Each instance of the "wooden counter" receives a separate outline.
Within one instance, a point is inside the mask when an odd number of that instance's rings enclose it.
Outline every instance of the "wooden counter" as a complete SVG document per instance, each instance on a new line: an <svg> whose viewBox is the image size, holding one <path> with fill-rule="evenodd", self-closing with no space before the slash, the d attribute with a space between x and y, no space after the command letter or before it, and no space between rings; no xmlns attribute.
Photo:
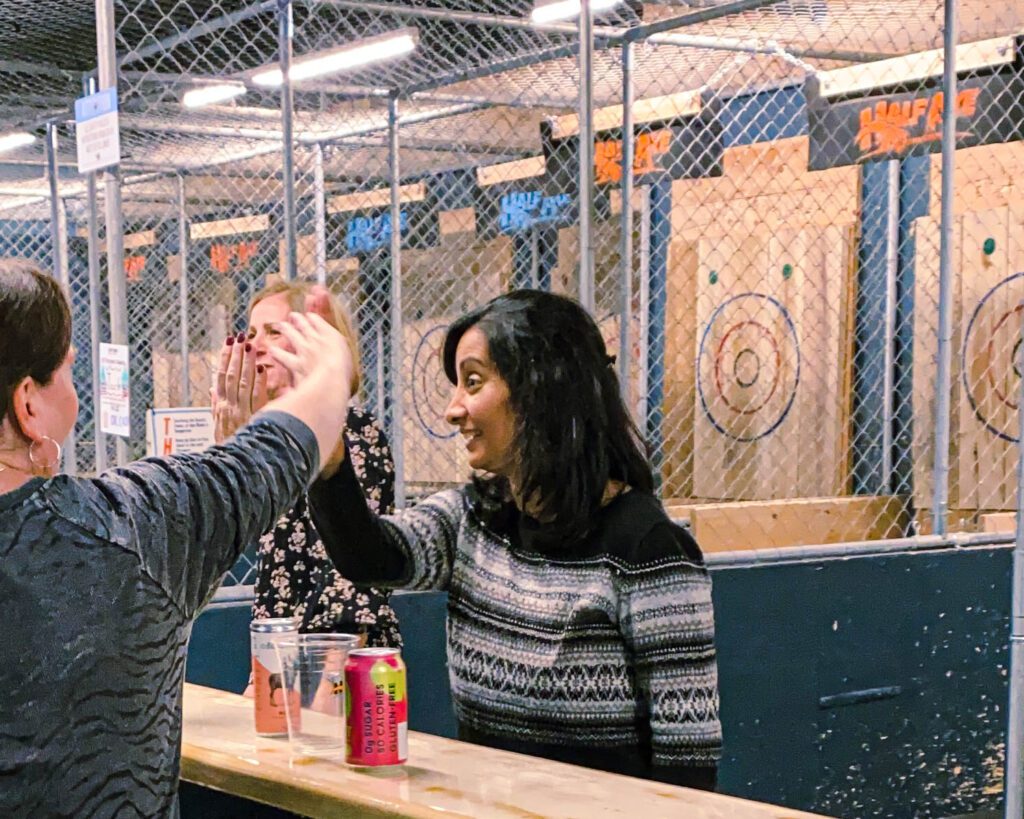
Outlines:
<svg viewBox="0 0 1024 819"><path fill-rule="evenodd" d="M223 691L185 684L181 778L190 782L313 817L370 816L436 817L443 816L512 819L551 817L686 817L690 819L794 819L813 815L783 808L636 779L485 748L425 734L409 732L409 764L390 772L350 768L339 762L292 757L287 739L257 738L252 729L252 701Z"/></svg>

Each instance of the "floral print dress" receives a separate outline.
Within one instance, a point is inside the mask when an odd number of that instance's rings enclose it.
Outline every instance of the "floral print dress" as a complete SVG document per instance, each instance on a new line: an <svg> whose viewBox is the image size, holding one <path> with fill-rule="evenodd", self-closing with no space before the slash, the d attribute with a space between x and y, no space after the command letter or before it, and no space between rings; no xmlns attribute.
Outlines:
<svg viewBox="0 0 1024 819"><path fill-rule="evenodd" d="M389 603L389 592L367 587L356 587L338 573L326 552L309 514L307 498L303 498L259 539L253 618L299 617L301 621L300 631L365 634L368 646L401 647L402 640L396 615ZM387 514L394 510L394 466L391 451L384 432L376 418L362 408L350 407L344 437L349 457L370 508L376 513Z"/></svg>

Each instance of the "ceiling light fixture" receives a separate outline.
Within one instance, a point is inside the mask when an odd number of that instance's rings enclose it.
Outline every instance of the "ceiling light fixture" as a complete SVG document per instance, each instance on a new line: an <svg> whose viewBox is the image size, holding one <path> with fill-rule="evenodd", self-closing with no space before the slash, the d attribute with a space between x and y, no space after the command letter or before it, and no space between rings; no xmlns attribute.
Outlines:
<svg viewBox="0 0 1024 819"><path fill-rule="evenodd" d="M0 153L4 153L15 149L21 147L29 145L36 141L36 136L27 132L16 132L0 136Z"/></svg>
<svg viewBox="0 0 1024 819"><path fill-rule="evenodd" d="M184 93L181 101L184 106L190 108L196 108L206 106L233 99L246 93L246 86L239 82L220 83L198 86Z"/></svg>
<svg viewBox="0 0 1024 819"><path fill-rule="evenodd" d="M538 2L534 7L531 13L531 22L539 25L575 18L581 14L581 0L547 0L547 2ZM591 0L589 5L591 13L595 13L608 10L620 4L623 0Z"/></svg>
<svg viewBox="0 0 1024 819"><path fill-rule="evenodd" d="M314 53L294 60L290 72L290 80L294 82L344 71L374 63L399 57L412 52L418 44L418 30L410 27L377 36L360 40L332 50ZM252 80L254 84L266 87L279 87L284 80L280 68L265 68L253 75Z"/></svg>

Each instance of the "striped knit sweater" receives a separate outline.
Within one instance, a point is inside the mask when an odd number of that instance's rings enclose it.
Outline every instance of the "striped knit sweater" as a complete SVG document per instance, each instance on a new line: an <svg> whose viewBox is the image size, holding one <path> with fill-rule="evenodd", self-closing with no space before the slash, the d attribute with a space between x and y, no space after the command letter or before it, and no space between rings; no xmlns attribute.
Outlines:
<svg viewBox="0 0 1024 819"><path fill-rule="evenodd" d="M315 519L328 552L342 574L356 581L419 590L449 591L448 657L453 699L463 740L627 774L698 787L713 787L721 746L711 584L698 547L685 531L669 522L657 498L635 490L620 496L603 509L594 537L565 554L545 543L543 527L510 507L484 524L472 487L443 491L394 516L374 517L367 509L351 468L346 464L332 480L315 482L310 494Z"/></svg>

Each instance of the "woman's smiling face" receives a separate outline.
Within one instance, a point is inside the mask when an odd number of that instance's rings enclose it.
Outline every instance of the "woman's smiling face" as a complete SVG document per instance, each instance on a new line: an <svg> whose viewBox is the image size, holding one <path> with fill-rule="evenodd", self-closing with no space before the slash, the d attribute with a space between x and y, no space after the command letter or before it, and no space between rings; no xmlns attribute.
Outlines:
<svg viewBox="0 0 1024 819"><path fill-rule="evenodd" d="M510 388L498 372L490 357L487 338L479 328L474 326L464 333L456 347L455 362L457 382L445 415L447 421L457 427L464 437L471 468L510 478L515 432L515 418L510 402Z"/></svg>

